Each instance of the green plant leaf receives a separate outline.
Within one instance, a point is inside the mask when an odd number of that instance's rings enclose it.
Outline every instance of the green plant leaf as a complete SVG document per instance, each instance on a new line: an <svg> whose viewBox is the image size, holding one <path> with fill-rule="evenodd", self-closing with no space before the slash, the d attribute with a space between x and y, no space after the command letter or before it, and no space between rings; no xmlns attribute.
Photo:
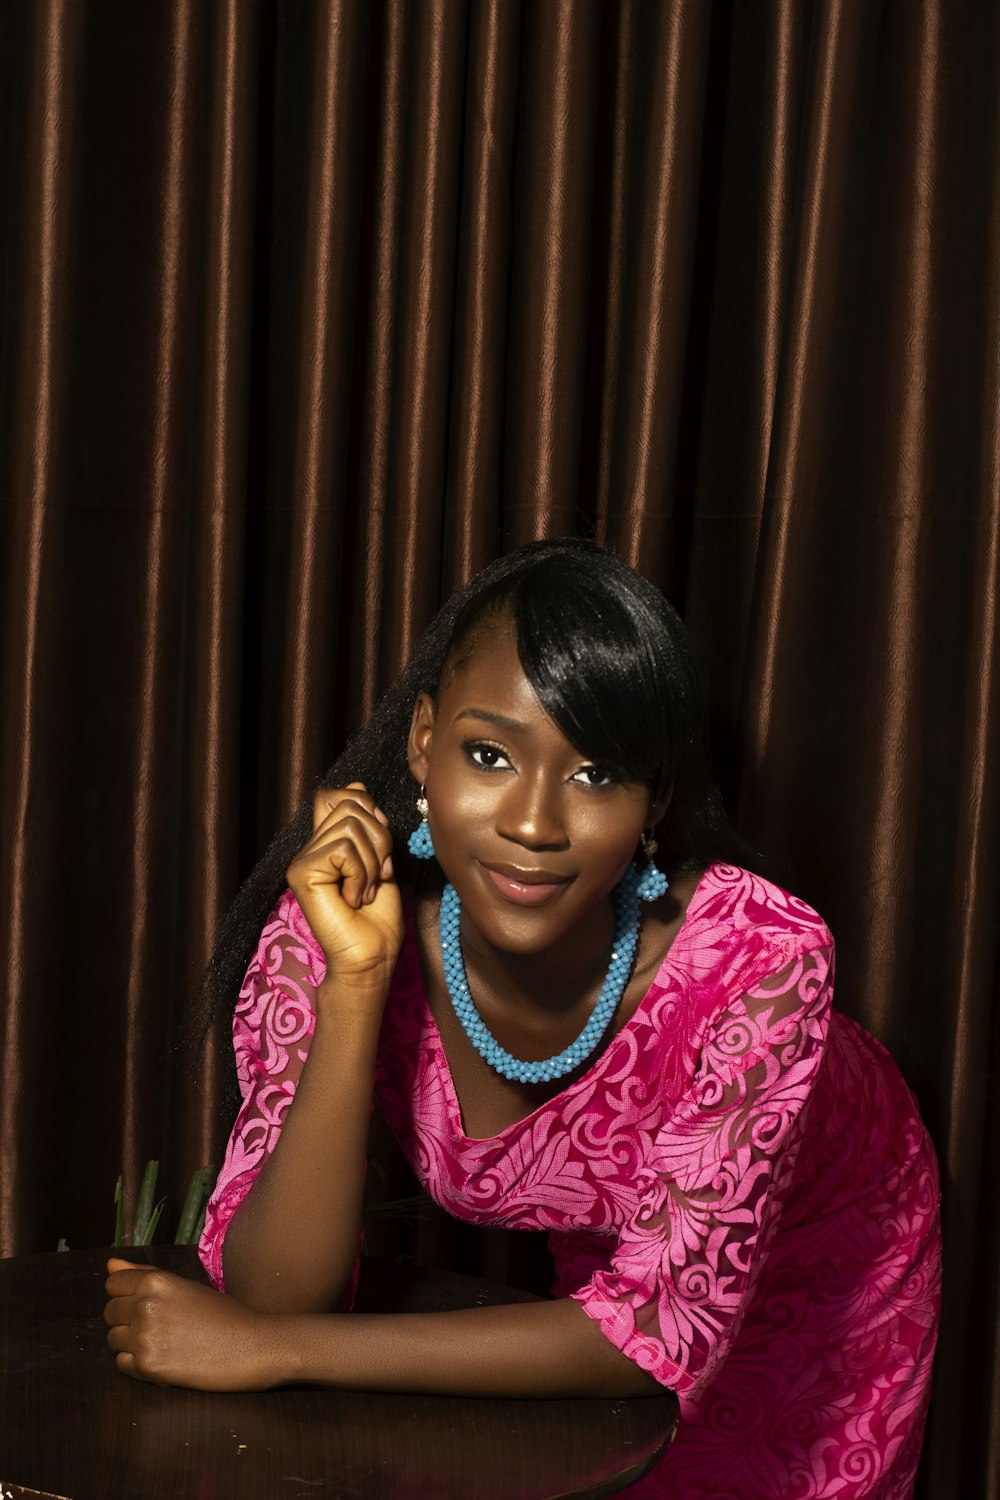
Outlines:
<svg viewBox="0 0 1000 1500"><path fill-rule="evenodd" d="M200 1241L202 1235L204 1231L208 1200L207 1195L193 1231L191 1243L197 1245Z"/></svg>
<svg viewBox="0 0 1000 1500"><path fill-rule="evenodd" d="M114 1198L116 1209L115 1226L113 1244L113 1248L120 1248L124 1242L124 1215L123 1192L123 1175L119 1174L116 1185Z"/></svg>
<svg viewBox="0 0 1000 1500"><path fill-rule="evenodd" d="M179 1245L196 1244L200 1236L199 1224L203 1223L205 1206L214 1176L214 1168L212 1164L206 1164L194 1172L191 1177L174 1242Z"/></svg>
<svg viewBox="0 0 1000 1500"><path fill-rule="evenodd" d="M151 1219L154 1212L154 1200L159 1162L151 1159L147 1164L143 1175L131 1230L130 1242L135 1245L145 1245L150 1243L149 1232Z"/></svg>
<svg viewBox="0 0 1000 1500"><path fill-rule="evenodd" d="M137 1246L147 1246L152 1244L157 1226L166 1200L162 1198L155 1206L142 1228L142 1237L134 1233L132 1243Z"/></svg>
<svg viewBox="0 0 1000 1500"><path fill-rule="evenodd" d="M64 1237L60 1237L57 1246L57 1252L67 1252L71 1249Z"/></svg>

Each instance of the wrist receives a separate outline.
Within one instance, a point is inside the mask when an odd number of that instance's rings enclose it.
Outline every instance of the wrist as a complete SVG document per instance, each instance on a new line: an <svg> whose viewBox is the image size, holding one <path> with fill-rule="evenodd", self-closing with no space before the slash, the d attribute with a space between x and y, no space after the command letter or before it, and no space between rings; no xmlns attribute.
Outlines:
<svg viewBox="0 0 1000 1500"><path fill-rule="evenodd" d="M273 1384L318 1384L333 1387L343 1387L349 1384L341 1356L345 1337L349 1338L354 1315L334 1312L274 1315L273 1320L277 1324L273 1370ZM365 1386L362 1378L358 1386Z"/></svg>
<svg viewBox="0 0 1000 1500"><path fill-rule="evenodd" d="M393 970L391 966L384 969L366 970L360 973L354 970L342 971L329 967L316 992L317 1011L326 1010L341 1017L352 1013L362 1017L369 1017L375 1014L380 1018L388 995Z"/></svg>
<svg viewBox="0 0 1000 1500"><path fill-rule="evenodd" d="M269 1385L274 1386L297 1383L308 1380L303 1353L304 1314L268 1314L268 1320L272 1325L271 1336L273 1340L270 1360Z"/></svg>

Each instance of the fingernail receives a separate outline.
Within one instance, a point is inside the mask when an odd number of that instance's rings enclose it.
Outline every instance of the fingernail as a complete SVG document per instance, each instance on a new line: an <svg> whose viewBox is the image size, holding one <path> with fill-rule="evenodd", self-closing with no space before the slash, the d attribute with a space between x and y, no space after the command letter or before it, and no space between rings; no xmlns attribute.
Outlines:
<svg viewBox="0 0 1000 1500"><path fill-rule="evenodd" d="M376 886L371 884L365 894L365 899L367 903L371 903L375 899L376 891Z"/></svg>
<svg viewBox="0 0 1000 1500"><path fill-rule="evenodd" d="M391 879L393 872L393 868L391 856L386 856L382 865L382 874L385 879Z"/></svg>

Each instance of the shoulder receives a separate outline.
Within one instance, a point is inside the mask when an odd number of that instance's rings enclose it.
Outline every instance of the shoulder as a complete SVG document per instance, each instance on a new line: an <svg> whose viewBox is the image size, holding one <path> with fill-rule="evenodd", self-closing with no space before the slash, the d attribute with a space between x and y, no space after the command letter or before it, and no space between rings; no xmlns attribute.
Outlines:
<svg viewBox="0 0 1000 1500"><path fill-rule="evenodd" d="M702 879L692 945L697 973L691 990L704 1028L702 1066L711 1077L732 1079L752 1066L760 1065L767 1077L789 1076L789 1070L802 1069L802 1078L812 1078L826 1045L832 1007L833 983L833 939L820 914L806 902L755 873L729 866L713 865Z"/></svg>
<svg viewBox="0 0 1000 1500"><path fill-rule="evenodd" d="M714 1013L727 997L741 994L801 963L809 955L809 968L825 985L832 976L833 938L821 915L806 902L755 873L731 865L713 864L706 869L691 899L678 937L667 951L661 974L681 981L703 1011Z"/></svg>
<svg viewBox="0 0 1000 1500"><path fill-rule="evenodd" d="M735 866L713 864L705 872L693 898L700 925L727 929L735 941L755 939L773 943L779 950L802 951L817 948L833 948L833 937L823 917L807 902L759 875Z"/></svg>

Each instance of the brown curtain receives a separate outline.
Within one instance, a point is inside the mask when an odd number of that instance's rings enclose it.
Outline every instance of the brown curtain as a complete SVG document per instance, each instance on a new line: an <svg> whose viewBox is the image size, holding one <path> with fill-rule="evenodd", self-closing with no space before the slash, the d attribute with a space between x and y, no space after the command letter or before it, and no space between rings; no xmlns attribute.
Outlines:
<svg viewBox="0 0 1000 1500"><path fill-rule="evenodd" d="M176 1046L220 910L265 842L397 669L438 600L506 545L580 529L609 541L663 587L687 617L702 662L730 806L791 886L821 907L839 938L839 1004L887 1042L916 1092L940 1153L945 1192L947 1301L920 1493L928 1500L1000 1499L996 1037L1000 893L998 557L1000 534L1000 11L986 0L300 0L7 0L0 17L3 194L0 449L2 580L4 999L0 1037L0 1248L9 1253L107 1241L120 1165L130 1194L147 1157L163 1159L175 1198L191 1169L219 1152L218 1065L196 1069Z"/></svg>

